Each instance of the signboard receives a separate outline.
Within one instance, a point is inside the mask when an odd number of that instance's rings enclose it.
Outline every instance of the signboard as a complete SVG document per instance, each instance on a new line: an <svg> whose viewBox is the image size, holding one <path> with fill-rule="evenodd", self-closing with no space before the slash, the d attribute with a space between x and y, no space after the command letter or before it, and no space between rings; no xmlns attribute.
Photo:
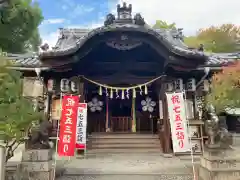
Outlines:
<svg viewBox="0 0 240 180"><path fill-rule="evenodd" d="M79 149L84 149L85 151L86 147L86 137L87 121L87 103L79 103L77 119L77 123L76 138L76 148Z"/></svg>
<svg viewBox="0 0 240 180"><path fill-rule="evenodd" d="M183 96L183 92L178 92L180 93L168 93L166 94L167 98L168 108L168 112L170 121L172 138L173 148L174 153L183 152L189 152L190 150L190 146L189 135L188 135L186 114L185 105L185 101Z"/></svg>
<svg viewBox="0 0 240 180"><path fill-rule="evenodd" d="M61 156L74 156L75 149L76 135L76 129L77 113L79 100L79 96L70 96L66 95L68 96L63 96L62 101L62 110L60 124L59 140L58 145L58 155Z"/></svg>

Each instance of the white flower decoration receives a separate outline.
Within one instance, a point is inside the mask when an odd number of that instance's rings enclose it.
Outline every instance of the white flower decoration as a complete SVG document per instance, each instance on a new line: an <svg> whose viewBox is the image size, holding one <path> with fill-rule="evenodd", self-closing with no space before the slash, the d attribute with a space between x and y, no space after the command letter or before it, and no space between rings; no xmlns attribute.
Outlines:
<svg viewBox="0 0 240 180"><path fill-rule="evenodd" d="M143 112L144 111L153 112L154 110L155 105L156 107L156 102L152 101L153 100L149 97L147 97L146 100L142 100L141 103Z"/></svg>
<svg viewBox="0 0 240 180"><path fill-rule="evenodd" d="M93 98L92 101L91 100L88 104L88 108L89 107L91 112L102 111L103 102L98 100L97 98Z"/></svg>

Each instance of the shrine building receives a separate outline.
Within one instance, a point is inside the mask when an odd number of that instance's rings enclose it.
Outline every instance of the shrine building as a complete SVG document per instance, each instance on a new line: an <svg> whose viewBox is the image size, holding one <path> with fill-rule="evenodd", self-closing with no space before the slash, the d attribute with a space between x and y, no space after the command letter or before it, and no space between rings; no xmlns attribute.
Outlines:
<svg viewBox="0 0 240 180"><path fill-rule="evenodd" d="M148 26L140 14L132 15L132 5L117 5L117 16L108 13L103 26L93 29L60 29L59 37L55 47L50 50L46 44L42 47L42 51L38 54L26 54L22 55L12 54L7 55L15 62L11 68L23 72L24 80L23 95L32 99L38 104L38 108L43 108L53 126L53 136L56 137L57 125L61 115L60 106L61 95L67 94L80 95L80 102L88 103L87 131L89 151L97 152L125 152L132 151L168 153L172 153L171 133L166 98L166 92L172 92L185 91L187 118L191 127L190 137L194 153L200 153L207 138L204 133L204 122L198 109L202 99L209 90L209 79L213 73L220 71L222 67L230 64L240 57L240 54L206 54L202 48L196 49L190 48L184 43L182 29L154 29ZM240 122L236 126L240 129Z"/></svg>

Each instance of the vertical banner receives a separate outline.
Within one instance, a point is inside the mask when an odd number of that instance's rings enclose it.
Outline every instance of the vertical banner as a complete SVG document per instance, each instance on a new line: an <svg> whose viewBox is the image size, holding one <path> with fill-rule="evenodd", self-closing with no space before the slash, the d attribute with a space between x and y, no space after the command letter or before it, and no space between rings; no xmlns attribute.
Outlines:
<svg viewBox="0 0 240 180"><path fill-rule="evenodd" d="M183 92L179 92L181 93L168 93L166 94L167 98L168 108L168 112L170 121L172 138L173 148L174 153L183 152L189 152L190 150L190 143L189 139L187 121L186 117L185 102L183 95Z"/></svg>
<svg viewBox="0 0 240 180"><path fill-rule="evenodd" d="M59 138L58 147L58 152L59 156L74 156L75 148L76 136L76 132L77 112L79 100L79 97L77 96L71 96L65 95L67 96L63 96L62 101L62 110L60 124Z"/></svg>
<svg viewBox="0 0 240 180"><path fill-rule="evenodd" d="M78 110L77 118L77 122L76 139L76 148L79 149L84 149L85 151L86 147L86 137L87 121L87 103L79 103Z"/></svg>

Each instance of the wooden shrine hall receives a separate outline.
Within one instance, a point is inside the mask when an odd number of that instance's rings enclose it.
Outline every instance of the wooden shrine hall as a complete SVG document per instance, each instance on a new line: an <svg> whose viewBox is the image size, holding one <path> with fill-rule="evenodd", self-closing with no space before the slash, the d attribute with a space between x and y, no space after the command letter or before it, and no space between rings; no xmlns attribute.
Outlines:
<svg viewBox="0 0 240 180"><path fill-rule="evenodd" d="M186 91L187 116L191 129L192 148L195 153L201 153L206 137L203 130L204 122L198 110L198 105L209 90L209 79L214 72L220 71L222 66L225 66L239 58L239 54L205 54L202 49L193 49L184 44L182 29L153 29L148 26L140 14L132 15L132 5L117 5L117 16L108 13L103 26L93 29L60 29L60 35L55 47L50 50L47 44L43 45L39 54L21 55L9 54L9 58L13 59L15 63L11 68L22 71L24 76L24 96L31 97L44 109L53 125L54 137L56 134L57 122L60 118L60 97L64 94L80 95L80 101L88 103L87 133L93 137L104 136L111 136L117 139L117 136L134 136L133 140L128 140L129 144L137 142L136 138L146 135L150 139L156 137L158 152L171 153L172 151L170 127L165 92ZM105 147L104 144L96 147ZM143 148L140 145L135 147Z"/></svg>

